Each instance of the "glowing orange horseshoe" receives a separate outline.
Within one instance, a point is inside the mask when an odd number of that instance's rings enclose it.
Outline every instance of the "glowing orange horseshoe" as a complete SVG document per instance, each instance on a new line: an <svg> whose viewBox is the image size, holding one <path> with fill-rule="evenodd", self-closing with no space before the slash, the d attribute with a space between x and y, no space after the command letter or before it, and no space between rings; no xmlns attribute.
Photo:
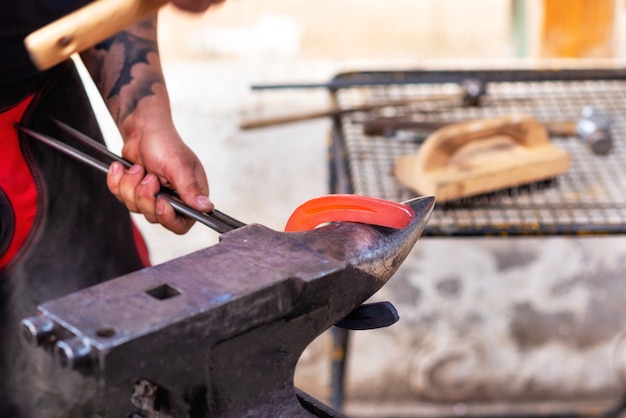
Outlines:
<svg viewBox="0 0 626 418"><path fill-rule="evenodd" d="M334 194L311 199L298 207L291 215L285 227L285 232L292 232L310 230L326 222L356 222L398 229L404 228L410 223L414 216L412 208L407 205L383 199L349 194Z"/></svg>

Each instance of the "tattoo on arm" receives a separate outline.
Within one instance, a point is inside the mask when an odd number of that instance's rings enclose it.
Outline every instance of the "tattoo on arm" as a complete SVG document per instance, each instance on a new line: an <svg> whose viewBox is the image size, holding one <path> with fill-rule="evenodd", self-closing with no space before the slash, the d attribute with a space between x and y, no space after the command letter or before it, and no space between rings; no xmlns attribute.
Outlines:
<svg viewBox="0 0 626 418"><path fill-rule="evenodd" d="M156 36L156 19L150 19L97 45L91 50L85 61L109 108L117 125L121 124L136 108L141 99L155 94L152 88L155 83L164 83L158 56Z"/></svg>

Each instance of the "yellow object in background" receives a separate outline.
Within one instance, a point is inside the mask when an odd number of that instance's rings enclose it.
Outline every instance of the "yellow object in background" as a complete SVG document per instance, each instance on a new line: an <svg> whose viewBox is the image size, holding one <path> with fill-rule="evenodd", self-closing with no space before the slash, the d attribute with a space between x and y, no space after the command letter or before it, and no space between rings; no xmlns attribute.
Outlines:
<svg viewBox="0 0 626 418"><path fill-rule="evenodd" d="M541 38L541 56L549 58L607 58L613 56L613 40L615 0L543 0L543 22Z"/></svg>

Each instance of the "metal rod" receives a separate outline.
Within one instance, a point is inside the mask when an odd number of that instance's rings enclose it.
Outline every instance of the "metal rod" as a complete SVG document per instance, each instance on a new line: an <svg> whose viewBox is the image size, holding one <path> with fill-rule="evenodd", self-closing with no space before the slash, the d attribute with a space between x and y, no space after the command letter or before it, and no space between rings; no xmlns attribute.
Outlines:
<svg viewBox="0 0 626 418"><path fill-rule="evenodd" d="M75 139L82 144L93 150L103 157L111 159L121 163L124 167L129 168L132 166L131 162L113 153L104 145L81 132L62 122L53 118L46 118L58 128ZM246 224L231 217L215 209L211 213L212 217L219 221L221 221L235 229L246 225ZM179 197L176 191L163 186L161 186L160 192L168 194L175 197Z"/></svg>
<svg viewBox="0 0 626 418"><path fill-rule="evenodd" d="M169 202L175 210L181 214L189 217L207 226L220 233L225 233L245 225L245 224L221 212L214 210L207 213L200 212L179 201L168 192L161 190L154 197L162 198ZM67 144L45 135L32 130L20 124L16 124L15 128L19 131L49 146L54 149L71 157L104 173L107 173L109 166L105 163L93 157L75 149ZM130 162L123 160L122 164L126 167L130 167ZM110 156L114 155L107 150L107 154Z"/></svg>
<svg viewBox="0 0 626 418"><path fill-rule="evenodd" d="M125 159L113 153L101 143L64 123L56 119L47 117L47 119L62 131L79 141L82 144L104 157L109 158L122 164L124 167L128 168L132 167L132 163Z"/></svg>
<svg viewBox="0 0 626 418"><path fill-rule="evenodd" d="M62 131L70 136L81 144L96 152L100 156L105 158L111 162L116 161L122 164L126 169L130 168L133 164L129 161L113 153L105 146L99 142L66 124L56 119L47 117L47 119ZM174 190L161 185L160 191L167 193L175 197L179 197L178 193ZM64 145L66 144L62 143L60 144Z"/></svg>
<svg viewBox="0 0 626 418"><path fill-rule="evenodd" d="M240 227L246 226L246 224L216 209L212 209L214 210L210 213L214 219L221 221L232 227L232 229L236 229Z"/></svg>

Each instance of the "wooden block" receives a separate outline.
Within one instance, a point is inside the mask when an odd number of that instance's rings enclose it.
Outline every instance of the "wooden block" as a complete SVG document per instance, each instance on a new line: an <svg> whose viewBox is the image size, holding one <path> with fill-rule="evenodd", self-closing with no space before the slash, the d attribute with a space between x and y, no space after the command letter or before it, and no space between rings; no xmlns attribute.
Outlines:
<svg viewBox="0 0 626 418"><path fill-rule="evenodd" d="M515 115L506 117L468 122L449 125L436 131L427 138L415 155L401 157L396 160L394 170L396 177L405 185L421 195L433 195L441 202L490 192L543 180L563 174L568 170L570 161L568 154L550 143L545 126L534 118L524 115Z"/></svg>

